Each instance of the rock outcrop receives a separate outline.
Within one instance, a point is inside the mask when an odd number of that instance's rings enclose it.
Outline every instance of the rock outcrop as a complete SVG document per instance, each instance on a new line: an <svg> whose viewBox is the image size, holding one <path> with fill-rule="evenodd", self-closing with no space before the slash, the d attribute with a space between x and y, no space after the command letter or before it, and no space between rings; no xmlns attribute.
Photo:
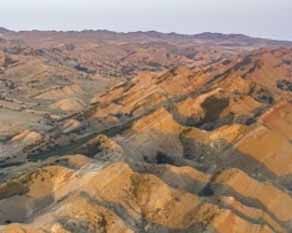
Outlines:
<svg viewBox="0 0 292 233"><path fill-rule="evenodd" d="M278 48L276 42L257 40L239 35L203 34L192 37L169 34L146 33L120 34L108 32L73 32L69 35L64 32L34 32L7 32L8 39L0 42L0 232L7 233L135 233L273 233L288 233L292 231L292 144L292 109L290 88L292 51L289 47ZM17 37L24 40L27 44L9 39ZM228 40L232 46L228 46L223 40ZM270 46L260 49L263 44Z"/></svg>

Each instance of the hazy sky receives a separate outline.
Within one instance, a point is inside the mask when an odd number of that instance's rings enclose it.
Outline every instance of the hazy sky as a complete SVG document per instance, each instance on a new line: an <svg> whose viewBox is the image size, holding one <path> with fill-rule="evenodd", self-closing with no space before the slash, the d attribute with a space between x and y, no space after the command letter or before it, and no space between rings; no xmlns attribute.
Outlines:
<svg viewBox="0 0 292 233"><path fill-rule="evenodd" d="M204 31L230 33L242 33L257 36L292 40L292 0L2 0L0 7L0 26L6 27L17 30L36 29L44 30L49 29L63 30L104 29L119 31L156 30L164 32L175 32L192 34Z"/></svg>

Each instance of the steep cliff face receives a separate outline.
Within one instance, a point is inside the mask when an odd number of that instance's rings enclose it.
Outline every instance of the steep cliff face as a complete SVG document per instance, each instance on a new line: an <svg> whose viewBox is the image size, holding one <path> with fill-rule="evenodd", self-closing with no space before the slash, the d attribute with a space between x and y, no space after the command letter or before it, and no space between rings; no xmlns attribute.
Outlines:
<svg viewBox="0 0 292 233"><path fill-rule="evenodd" d="M292 50L288 48L273 48L233 54L231 60L219 59L205 64L181 65L166 71L153 72L143 72L133 78L98 89L90 86L104 80L89 72L84 77L84 72L60 63L51 63L57 59L45 57L51 61L43 61L43 52L38 51L37 56L32 53L17 52L9 55L14 62L6 66L0 64L5 72L1 74L0 87L6 94L0 109L1 132L0 147L0 232L7 233L86 233L106 232L129 233L133 232L162 233L188 233L192 232L233 233L287 233L292 231L292 199L291 195L292 149L292 114L291 93L289 88L283 88L283 84L291 81ZM52 85L51 80L57 71L63 71L57 85ZM33 90L32 99L28 100L29 90ZM66 50L69 54L73 46L66 46ZM22 98L10 100L18 93ZM33 58L25 63L25 55ZM21 74L25 77L20 80L15 79ZM131 62L141 55L129 58ZM157 50L153 56L158 57Z"/></svg>

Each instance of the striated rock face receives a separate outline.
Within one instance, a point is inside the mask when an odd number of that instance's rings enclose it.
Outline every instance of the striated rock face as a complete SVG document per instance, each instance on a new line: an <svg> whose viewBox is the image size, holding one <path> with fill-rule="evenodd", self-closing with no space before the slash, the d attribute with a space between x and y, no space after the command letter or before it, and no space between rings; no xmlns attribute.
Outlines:
<svg viewBox="0 0 292 233"><path fill-rule="evenodd" d="M52 211L38 215L32 223L23 228L29 232L31 228L38 232L42 232L42 228L49 229L53 232L74 232L78 229L85 232L103 232L102 229L107 229L111 232L133 232L148 231L152 232L177 231L213 230L220 232L247 232L245 231L274 232L268 224L272 224L282 230L280 226L267 216L267 223L263 225L254 224L236 215L233 211L225 209L218 204L212 202L208 203L197 195L183 191L166 184L158 176L135 173L126 163L115 163L99 171L92 168L86 173L72 174L70 170L56 171L54 167L46 167L38 171L38 177L35 172L30 175L32 180L28 181L29 191L25 196L39 195L35 188L40 187L42 195L54 194L55 199ZM13 230L24 229L19 225L14 224L4 229L4 233ZM197 171L189 169L183 171L185 175L194 173L191 179L200 179L196 176ZM256 221L257 215L252 212L249 217ZM45 183L43 187L39 186L37 179ZM227 227L227 224L233 222L237 224ZM15 218L16 216L5 215L5 217ZM177 176L181 174L179 168ZM11 199L7 198L6 203ZM59 177L57 181L54 177Z"/></svg>
<svg viewBox="0 0 292 233"><path fill-rule="evenodd" d="M205 233L292 233L292 101L289 86L292 76L292 50L288 47L278 48L275 42L256 40L238 35L204 34L189 38L152 32L119 35L108 32L80 32L70 36L63 32L8 32L6 41L0 41L0 157L0 232L7 233ZM22 39L33 47L11 41L8 37ZM261 49L259 45L265 44L269 48ZM39 38L51 38L49 42ZM231 43L229 48L226 39Z"/></svg>

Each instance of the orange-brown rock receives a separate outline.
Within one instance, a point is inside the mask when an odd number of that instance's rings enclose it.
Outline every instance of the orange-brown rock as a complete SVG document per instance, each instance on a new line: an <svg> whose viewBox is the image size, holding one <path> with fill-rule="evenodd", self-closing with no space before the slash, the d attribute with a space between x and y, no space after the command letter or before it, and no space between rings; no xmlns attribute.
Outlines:
<svg viewBox="0 0 292 233"><path fill-rule="evenodd" d="M0 40L0 233L103 233L107 232L120 233L175 233L290 233L292 228L292 201L291 197L292 173L292 119L291 92L292 56L291 43L252 38L241 35L229 35L205 33L192 36L151 32L117 33L105 31L59 32L16 32L0 29L5 38Z"/></svg>

